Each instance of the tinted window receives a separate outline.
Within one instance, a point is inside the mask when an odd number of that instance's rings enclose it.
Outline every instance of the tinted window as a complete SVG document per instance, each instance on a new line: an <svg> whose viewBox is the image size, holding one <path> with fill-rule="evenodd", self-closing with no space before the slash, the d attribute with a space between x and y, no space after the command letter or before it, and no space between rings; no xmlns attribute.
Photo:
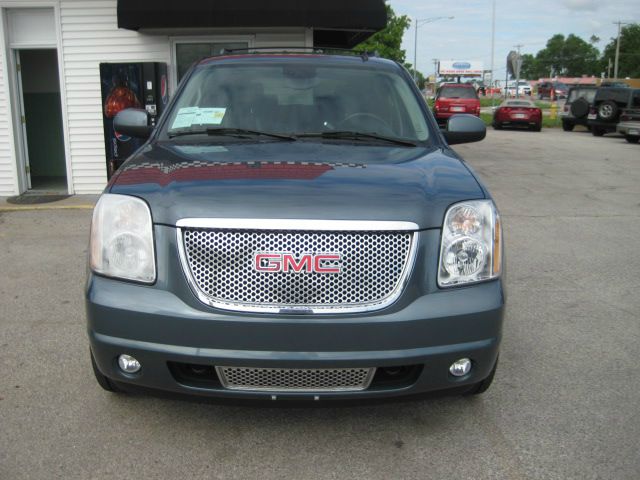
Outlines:
<svg viewBox="0 0 640 480"><path fill-rule="evenodd" d="M166 124L167 131L188 129L200 131L209 128L237 128L289 134L317 133L334 130L346 130L378 134L420 141L427 140L429 135L427 123L418 98L407 81L396 71L367 66L323 65L302 61L274 63L201 66L189 79L175 105Z"/></svg>
<svg viewBox="0 0 640 480"><path fill-rule="evenodd" d="M459 98L470 99L477 98L476 92L473 88L455 87L442 87L440 90L439 97L450 98Z"/></svg>
<svg viewBox="0 0 640 480"><path fill-rule="evenodd" d="M640 91L636 91L633 95L631 105L632 108L640 108Z"/></svg>
<svg viewBox="0 0 640 480"><path fill-rule="evenodd" d="M593 103L596 93L596 89L594 88L592 89L576 89L572 90L569 96L568 101L569 103L574 101L580 98L585 98L589 103Z"/></svg>

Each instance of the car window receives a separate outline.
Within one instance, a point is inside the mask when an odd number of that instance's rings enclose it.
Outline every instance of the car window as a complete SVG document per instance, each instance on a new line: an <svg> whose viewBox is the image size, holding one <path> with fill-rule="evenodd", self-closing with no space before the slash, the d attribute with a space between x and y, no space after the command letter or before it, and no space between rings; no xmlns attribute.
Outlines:
<svg viewBox="0 0 640 480"><path fill-rule="evenodd" d="M596 89L593 88L589 89L575 89L570 92L567 102L569 103L573 102L579 98L583 98L589 102L589 103L593 103L596 93Z"/></svg>
<svg viewBox="0 0 640 480"><path fill-rule="evenodd" d="M438 96L446 98L455 98L472 99L477 98L477 94L473 88L455 87L448 87L444 86L446 87L442 87Z"/></svg>
<svg viewBox="0 0 640 480"><path fill-rule="evenodd" d="M504 102L502 106L513 107L531 107L535 106L530 102L526 101L506 101L508 102Z"/></svg>
<svg viewBox="0 0 640 480"><path fill-rule="evenodd" d="M425 115L408 81L396 71L367 66L319 65L309 62L274 62L255 64L211 65L200 67L189 79L169 116L164 133L183 129L232 128L247 129L273 133L294 134L317 133L334 130L345 130L384 135L425 142L430 135Z"/></svg>
<svg viewBox="0 0 640 480"><path fill-rule="evenodd" d="M640 108L640 91L635 91L632 98L631 105L632 108Z"/></svg>

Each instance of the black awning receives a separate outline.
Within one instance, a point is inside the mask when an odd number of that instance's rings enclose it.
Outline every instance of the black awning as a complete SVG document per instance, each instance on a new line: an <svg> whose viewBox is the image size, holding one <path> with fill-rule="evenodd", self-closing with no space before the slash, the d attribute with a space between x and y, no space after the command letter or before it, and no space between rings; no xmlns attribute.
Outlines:
<svg viewBox="0 0 640 480"><path fill-rule="evenodd" d="M315 46L350 48L386 26L387 18L384 0L188 0L117 0L118 27L131 30L149 30L203 28L249 28L272 27L304 27L313 28Z"/></svg>

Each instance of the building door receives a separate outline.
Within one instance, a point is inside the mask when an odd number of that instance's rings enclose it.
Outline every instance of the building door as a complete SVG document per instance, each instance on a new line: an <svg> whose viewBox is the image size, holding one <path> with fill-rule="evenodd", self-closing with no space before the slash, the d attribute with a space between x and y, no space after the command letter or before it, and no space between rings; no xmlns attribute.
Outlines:
<svg viewBox="0 0 640 480"><path fill-rule="evenodd" d="M60 192L68 190L66 168L60 87L59 83L57 50L53 49L16 49L15 56L21 127L20 132L27 185L28 190Z"/></svg>

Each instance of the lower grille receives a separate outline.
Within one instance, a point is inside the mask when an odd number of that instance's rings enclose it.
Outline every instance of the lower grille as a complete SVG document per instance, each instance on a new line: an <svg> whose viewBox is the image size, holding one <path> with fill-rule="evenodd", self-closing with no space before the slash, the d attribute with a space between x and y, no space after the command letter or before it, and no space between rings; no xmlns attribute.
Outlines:
<svg viewBox="0 0 640 480"><path fill-rule="evenodd" d="M274 391L311 392L360 391L367 389L371 382L375 373L376 368L347 368L325 369L296 369L274 368L226 367L217 367L216 369L221 382L225 388L233 390Z"/></svg>

